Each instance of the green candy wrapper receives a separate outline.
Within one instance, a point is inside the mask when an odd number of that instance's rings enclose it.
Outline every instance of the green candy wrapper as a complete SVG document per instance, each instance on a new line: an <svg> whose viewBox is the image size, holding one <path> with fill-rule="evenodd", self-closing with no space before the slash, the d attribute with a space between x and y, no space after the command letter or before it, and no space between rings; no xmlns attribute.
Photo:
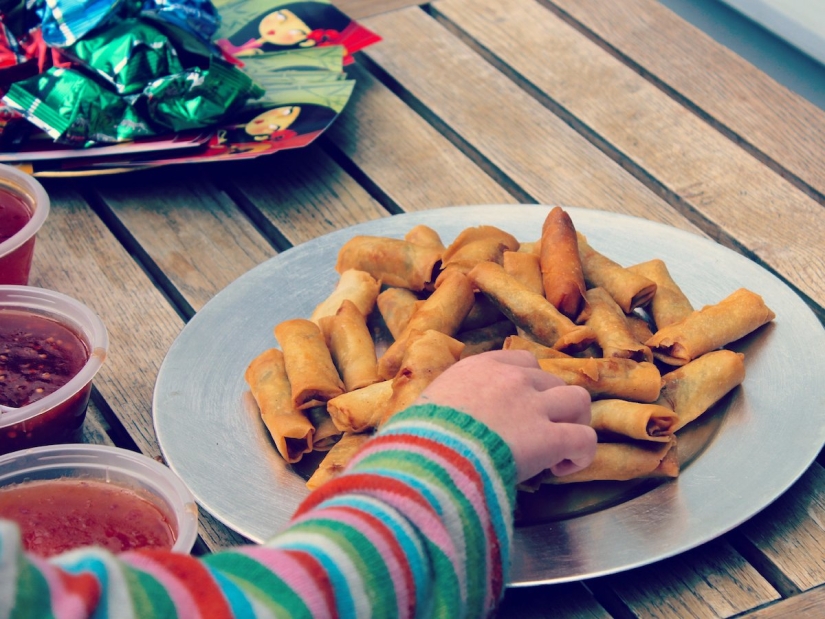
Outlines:
<svg viewBox="0 0 825 619"><path fill-rule="evenodd" d="M156 80L145 87L142 95L148 118L155 123L176 132L222 123L243 107L248 100L262 97L265 91L254 83L252 79L234 66L214 57L208 70L204 71L197 68Z"/></svg>
<svg viewBox="0 0 825 619"><path fill-rule="evenodd" d="M102 87L93 80L71 69L53 68L45 73L13 84L3 100L26 115L30 121L45 131L58 142L81 146L85 146L98 142L110 143L124 141L156 134L151 128L124 99Z"/></svg>
<svg viewBox="0 0 825 619"><path fill-rule="evenodd" d="M152 26L137 19L128 19L116 23L91 36L82 39L67 49L68 53L89 68L94 70L113 86L118 93L127 95L141 92L147 83L160 77L180 73L183 69L176 51L166 36Z"/></svg>

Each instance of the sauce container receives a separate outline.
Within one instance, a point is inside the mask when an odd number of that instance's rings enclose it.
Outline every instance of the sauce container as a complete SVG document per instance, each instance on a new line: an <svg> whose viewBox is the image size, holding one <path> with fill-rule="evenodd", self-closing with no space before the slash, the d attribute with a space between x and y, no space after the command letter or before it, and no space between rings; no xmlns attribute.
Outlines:
<svg viewBox="0 0 825 619"><path fill-rule="evenodd" d="M78 301L60 293L40 288L24 286L0 286L0 375L0 393L5 395L0 400L0 454L40 445L71 442L79 439L91 391L92 380L102 365L108 351L108 335L102 320L87 307ZM36 322L57 325L75 336L74 342L84 348L85 361L74 375L66 374L67 382L52 392L27 399L19 400L11 398L17 389L40 388L42 384L31 378L27 366L22 368L25 375L15 371L18 358L28 355L36 357L46 352L32 349L31 341L21 341L15 337L29 337L29 333L17 328L21 317L29 317Z"/></svg>
<svg viewBox="0 0 825 619"><path fill-rule="evenodd" d="M34 249L36 234L46 220L50 207L50 200L42 185L33 177L11 166L0 164L0 285L26 285L28 281Z"/></svg>
<svg viewBox="0 0 825 619"><path fill-rule="evenodd" d="M4 516L21 524L24 546L45 557L49 553L38 553L38 548L49 547L50 540L42 538L52 533L57 537L83 540L112 549L120 543L118 538L129 538L127 549L139 549L145 537L140 530L141 523L159 516L169 527L171 545L162 546L175 552L189 553L197 537L198 509L192 494L185 484L166 466L144 455L117 447L87 444L65 444L38 447L0 456L0 497L7 491L11 492L44 484L87 484L129 493L141 502L149 515L142 520L131 513L124 528L120 530L106 529L111 525L110 514L119 508L105 494L102 501L92 501L81 509L82 514L71 512L69 506L59 505L60 495L54 496L52 510L61 514L51 525L39 519L36 530L32 529L33 510L23 509L21 518ZM126 511L127 504L119 507Z"/></svg>

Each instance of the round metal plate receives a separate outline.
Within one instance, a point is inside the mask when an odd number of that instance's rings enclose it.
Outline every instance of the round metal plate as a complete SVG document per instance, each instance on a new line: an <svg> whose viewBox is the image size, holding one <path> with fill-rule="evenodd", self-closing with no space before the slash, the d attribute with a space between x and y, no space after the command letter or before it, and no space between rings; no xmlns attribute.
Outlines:
<svg viewBox="0 0 825 619"><path fill-rule="evenodd" d="M596 249L624 265L661 257L695 307L716 303L741 286L761 294L777 316L775 321L733 346L746 354L746 380L711 413L714 421L701 447L676 480L652 486L608 506L516 527L511 585L556 583L600 576L648 564L698 546L741 524L776 499L804 473L825 442L825 357L809 352L825 349L825 331L809 307L782 281L750 260L710 240L661 224L624 215L567 207L575 225ZM467 226L487 224L503 228L524 242L537 240L549 207L536 205L490 205L446 208L390 217L362 224L318 238L283 253L249 271L218 294L186 326L169 351L158 375L153 402L156 434L170 467L186 482L202 506L230 528L261 543L282 528L307 492L303 477L279 457L247 391L242 374L250 360L274 344L273 327L284 319L307 317L338 281L334 266L338 250L347 239L359 234L400 237L419 222L438 230L446 244ZM534 512L542 494L529 497Z"/></svg>

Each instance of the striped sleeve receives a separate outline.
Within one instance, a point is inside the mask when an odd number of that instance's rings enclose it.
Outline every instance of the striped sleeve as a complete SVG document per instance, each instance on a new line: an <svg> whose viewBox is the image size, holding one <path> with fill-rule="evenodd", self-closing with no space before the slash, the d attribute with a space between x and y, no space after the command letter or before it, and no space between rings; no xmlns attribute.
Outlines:
<svg viewBox="0 0 825 619"><path fill-rule="evenodd" d="M22 554L14 526L0 527L0 586L14 595L0 595L0 619L7 617L177 617L483 617L491 614L503 593L510 556L516 471L511 452L500 437L469 416L454 410L424 404L395 415L360 451L344 473L312 493L299 508L287 529L264 545L232 548L200 559L163 551L140 551L114 556L99 550L78 550L47 562Z"/></svg>

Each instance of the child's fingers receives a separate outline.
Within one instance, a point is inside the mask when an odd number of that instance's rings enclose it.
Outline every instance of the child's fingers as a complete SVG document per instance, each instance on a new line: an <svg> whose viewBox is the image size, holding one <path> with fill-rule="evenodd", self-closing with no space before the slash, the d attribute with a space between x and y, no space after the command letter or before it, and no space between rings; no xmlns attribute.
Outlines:
<svg viewBox="0 0 825 619"><path fill-rule="evenodd" d="M591 427L575 423L555 423L548 433L548 452L555 455L554 461L547 466L556 475L568 474L585 468L591 464L594 458L596 449L596 433Z"/></svg>
<svg viewBox="0 0 825 619"><path fill-rule="evenodd" d="M552 422L582 424L588 427L591 419L591 398L587 390L579 386L570 386L562 383L562 385L553 387L540 393L538 397L542 399L543 409L548 419Z"/></svg>

